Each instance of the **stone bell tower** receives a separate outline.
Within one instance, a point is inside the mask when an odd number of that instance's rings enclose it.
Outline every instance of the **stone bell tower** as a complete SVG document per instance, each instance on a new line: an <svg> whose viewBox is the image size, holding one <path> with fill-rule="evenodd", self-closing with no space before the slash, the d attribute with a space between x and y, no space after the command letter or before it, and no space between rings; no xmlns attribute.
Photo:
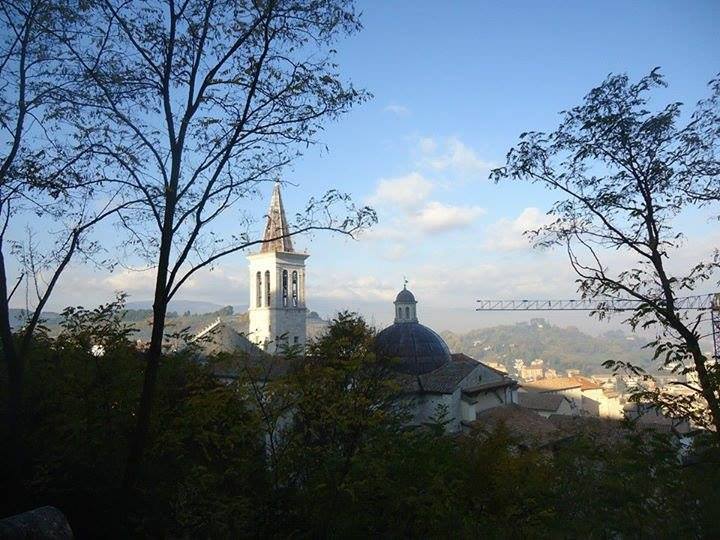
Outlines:
<svg viewBox="0 0 720 540"><path fill-rule="evenodd" d="M280 184L276 183L272 193L262 245L260 252L248 256L250 277L249 322L249 340L272 354L281 352L284 346L298 345L304 347L306 340L305 262L309 254L294 252L281 197Z"/></svg>

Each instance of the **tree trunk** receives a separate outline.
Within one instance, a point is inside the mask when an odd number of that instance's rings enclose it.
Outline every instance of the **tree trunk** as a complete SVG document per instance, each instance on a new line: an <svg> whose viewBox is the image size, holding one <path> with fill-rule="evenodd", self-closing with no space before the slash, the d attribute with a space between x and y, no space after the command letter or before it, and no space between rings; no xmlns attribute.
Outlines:
<svg viewBox="0 0 720 540"><path fill-rule="evenodd" d="M11 327L8 299L7 280L4 255L0 246L0 341L2 342L3 352L7 365L8 375L8 395L7 416L8 438L7 444L8 458L11 464L10 469L12 476L11 480L17 489L21 489L21 472L23 463L22 434L22 419L23 365L22 359L17 351Z"/></svg>
<svg viewBox="0 0 720 540"><path fill-rule="evenodd" d="M698 340L692 333L691 336L684 338L692 355L702 394L707 402L711 413L713 426L714 426L716 437L720 444L720 402L716 393L717 389L713 387L706 365L706 357L702 354Z"/></svg>
<svg viewBox="0 0 720 540"><path fill-rule="evenodd" d="M156 390L159 365L161 360L164 331L168 300L167 287L170 254L172 245L174 214L176 202L173 189L168 189L168 203L164 217L159 259L154 296L153 311L153 325L150 344L147 354L147 359L141 396L137 416L136 428L131 438L128 458L123 483L123 490L127 493L137 481L150 427L151 413Z"/></svg>

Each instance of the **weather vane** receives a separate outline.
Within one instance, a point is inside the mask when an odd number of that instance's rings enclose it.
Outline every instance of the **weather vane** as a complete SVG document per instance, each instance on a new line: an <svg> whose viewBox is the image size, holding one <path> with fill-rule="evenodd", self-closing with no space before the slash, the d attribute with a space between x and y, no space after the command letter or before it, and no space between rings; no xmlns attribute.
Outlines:
<svg viewBox="0 0 720 540"><path fill-rule="evenodd" d="M403 276L403 285L405 290L406 288L406 287L408 283L408 281L406 276Z"/></svg>

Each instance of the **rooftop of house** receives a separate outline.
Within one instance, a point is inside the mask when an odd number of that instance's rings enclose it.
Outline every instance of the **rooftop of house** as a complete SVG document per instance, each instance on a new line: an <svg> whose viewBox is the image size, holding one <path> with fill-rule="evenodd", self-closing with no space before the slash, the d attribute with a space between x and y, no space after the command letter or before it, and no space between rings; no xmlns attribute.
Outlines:
<svg viewBox="0 0 720 540"><path fill-rule="evenodd" d="M450 361L442 365L436 369L427 373L416 375L398 373L397 378L405 392L412 393L419 392L443 394L451 393L455 391L462 380L478 367L479 363L475 360L465 355L452 354Z"/></svg>
<svg viewBox="0 0 720 540"><path fill-rule="evenodd" d="M551 422L533 411L514 404L503 406L499 406L479 412L475 421L462 423L471 436L482 436L500 429L505 429L510 436L518 441L522 446L540 447L554 443L566 436Z"/></svg>
<svg viewBox="0 0 720 540"><path fill-rule="evenodd" d="M518 392L518 401L520 406L526 408L539 411L552 412L556 412L565 398L564 396L557 394L533 392Z"/></svg>
<svg viewBox="0 0 720 540"><path fill-rule="evenodd" d="M476 369L481 366L490 371L497 376L497 380L477 380L478 384L463 389L463 394L470 395L504 386L517 385L516 381L508 377L503 373L488 366L462 353L452 353L450 357L450 361L432 371L417 375L402 373L395 375L402 389L407 393L451 394L457 390L461 382Z"/></svg>
<svg viewBox="0 0 720 540"><path fill-rule="evenodd" d="M242 352L252 357L261 357L266 354L245 336L230 326L227 322L218 320L216 323L208 327L207 331L203 330L197 333L194 342L199 349L202 356L210 356L222 353L235 353Z"/></svg>
<svg viewBox="0 0 720 540"><path fill-rule="evenodd" d="M573 389L578 388L583 391L601 389L601 386L596 383L590 378L579 376L573 376L571 377L558 377L542 379L531 382L525 383L521 386L529 391L540 392L549 392Z"/></svg>

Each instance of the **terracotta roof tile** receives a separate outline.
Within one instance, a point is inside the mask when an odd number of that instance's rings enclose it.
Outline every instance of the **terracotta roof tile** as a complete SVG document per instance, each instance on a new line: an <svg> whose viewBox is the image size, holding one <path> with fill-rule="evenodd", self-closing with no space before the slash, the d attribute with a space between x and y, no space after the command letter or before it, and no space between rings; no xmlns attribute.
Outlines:
<svg viewBox="0 0 720 540"><path fill-rule="evenodd" d="M548 378L522 384L523 387L536 392L548 392L578 388L582 390L600 389L601 387L589 378L577 376L571 377L562 377Z"/></svg>

